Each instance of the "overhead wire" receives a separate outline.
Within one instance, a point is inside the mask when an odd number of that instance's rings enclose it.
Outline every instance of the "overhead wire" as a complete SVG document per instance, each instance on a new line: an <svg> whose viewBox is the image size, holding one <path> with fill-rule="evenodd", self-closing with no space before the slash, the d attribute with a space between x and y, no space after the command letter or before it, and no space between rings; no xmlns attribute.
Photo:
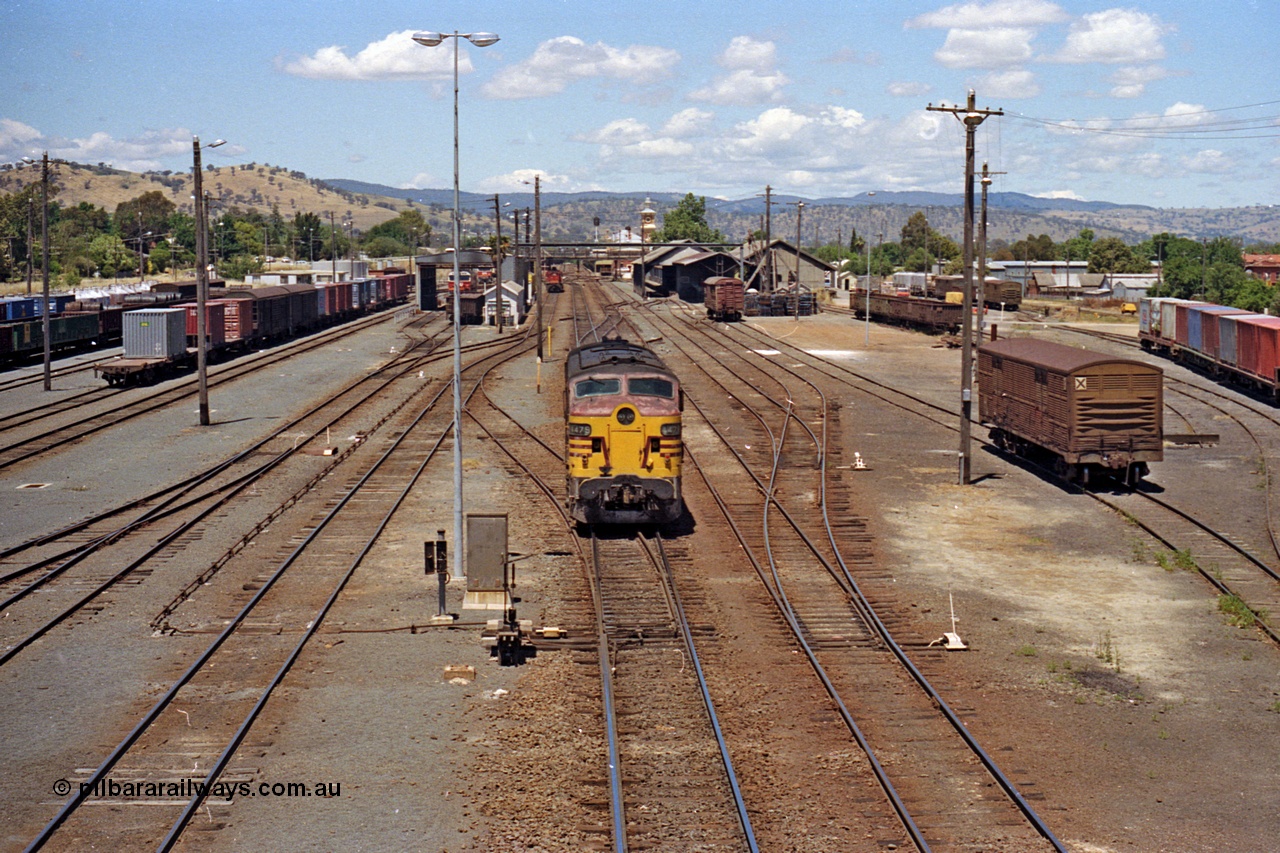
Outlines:
<svg viewBox="0 0 1280 853"><path fill-rule="evenodd" d="M1280 137L1280 114L1276 113L1239 118L1210 120L1202 118L1222 113L1276 106L1280 101L1273 100L1238 106L1139 116L1126 119L1097 118L1091 119L1054 119L1037 117L1015 112L1006 113L1011 119L1072 133L1083 133L1134 138L1216 140L1266 138Z"/></svg>

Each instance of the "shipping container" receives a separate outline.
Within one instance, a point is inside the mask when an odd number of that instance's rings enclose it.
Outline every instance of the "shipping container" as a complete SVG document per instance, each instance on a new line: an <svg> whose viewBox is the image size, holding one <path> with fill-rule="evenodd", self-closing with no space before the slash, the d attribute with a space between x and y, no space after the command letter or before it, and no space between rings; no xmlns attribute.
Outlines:
<svg viewBox="0 0 1280 853"><path fill-rule="evenodd" d="M206 312L206 348L215 349L223 347L226 343L225 318L225 303L217 301L210 301L205 304ZM199 343L198 330L198 307L195 303L184 307L187 313L186 322L187 345L191 347L198 347Z"/></svg>
<svg viewBox="0 0 1280 853"><path fill-rule="evenodd" d="M123 325L124 358L172 358L186 353L186 311L184 307L171 308L153 308L132 310L125 313Z"/></svg>
<svg viewBox="0 0 1280 853"><path fill-rule="evenodd" d="M1238 322L1246 320L1264 319L1267 315L1244 313L1236 315L1224 315L1219 318L1219 340L1218 359L1223 363L1232 367L1238 367Z"/></svg>
<svg viewBox="0 0 1280 853"><path fill-rule="evenodd" d="M1212 360L1218 358L1220 343L1220 321L1223 316L1234 316L1252 313L1242 309L1213 305L1203 305L1190 308L1189 323L1196 326L1198 319L1199 333L1198 340L1195 340L1191 348Z"/></svg>
<svg viewBox="0 0 1280 853"><path fill-rule="evenodd" d="M38 300L34 297L9 297L0 299L0 320L15 321L29 319L37 316Z"/></svg>
<svg viewBox="0 0 1280 853"><path fill-rule="evenodd" d="M1280 317L1265 316L1257 319L1241 319L1237 321L1237 334L1238 368L1258 378L1274 389L1280 384L1280 375L1276 372L1280 365Z"/></svg>

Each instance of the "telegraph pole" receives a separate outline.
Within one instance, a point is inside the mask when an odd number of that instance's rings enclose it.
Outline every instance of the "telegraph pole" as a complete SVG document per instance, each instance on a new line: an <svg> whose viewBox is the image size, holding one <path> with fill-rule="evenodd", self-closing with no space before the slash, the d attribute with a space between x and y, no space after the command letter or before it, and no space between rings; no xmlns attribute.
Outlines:
<svg viewBox="0 0 1280 853"><path fill-rule="evenodd" d="M505 303L502 282L501 211L499 194L495 194L493 199L495 218L495 281L496 285L495 298L496 324L499 335L503 332L504 323Z"/></svg>
<svg viewBox="0 0 1280 853"><path fill-rule="evenodd" d="M982 177L980 182L982 186L981 197L979 239L979 270L977 294L978 330L979 346L985 334L985 281L987 274L986 256L987 252L987 234L988 188L992 182L991 175L1006 174L1002 172L989 172L988 164L984 162L982 172Z"/></svg>
<svg viewBox="0 0 1280 853"><path fill-rule="evenodd" d="M975 136L977 127L988 117L1004 115L1002 110L977 110L975 90L969 89L965 108L927 105L927 111L949 112L964 124L966 133L965 168L965 206L963 255L964 273L962 336L961 407L959 461L959 484L966 485L970 484L970 422L972 403L972 365L973 331L972 316L974 288L974 186Z"/></svg>
<svg viewBox="0 0 1280 853"><path fill-rule="evenodd" d="M764 196L765 200L765 217L764 221L765 241L764 249L765 253L763 260L765 267L766 275L765 286L761 292L772 293L774 281L773 268L773 255L771 247L771 209L774 202L771 200L772 190L771 186L766 185Z"/></svg>
<svg viewBox="0 0 1280 853"><path fill-rule="evenodd" d="M534 284L535 290L536 310L537 360L539 375L538 387L540 391L540 371L544 356L543 333L543 283L540 196L540 175L536 175L535 180L534 236L535 248L534 266L535 278Z"/></svg>

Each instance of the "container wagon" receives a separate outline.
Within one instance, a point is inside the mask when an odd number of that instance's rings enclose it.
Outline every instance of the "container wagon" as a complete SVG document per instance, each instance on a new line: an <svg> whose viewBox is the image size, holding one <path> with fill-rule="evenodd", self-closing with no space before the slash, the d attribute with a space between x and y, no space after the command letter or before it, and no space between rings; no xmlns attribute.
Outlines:
<svg viewBox="0 0 1280 853"><path fill-rule="evenodd" d="M195 352L186 346L187 312L186 307L149 308L126 311L123 320L124 357L95 366L95 374L103 377L109 385L124 385L151 382L178 369L194 364Z"/></svg>
<svg viewBox="0 0 1280 853"><path fill-rule="evenodd" d="M1254 314L1241 309L1182 299L1153 297L1141 300L1139 306L1139 341L1144 349L1194 368L1219 381L1232 383L1262 394L1273 404L1280 405L1280 319L1267 315Z"/></svg>
<svg viewBox="0 0 1280 853"><path fill-rule="evenodd" d="M1163 372L1159 367L1135 360L1121 359L1082 349L1030 338L991 341L978 349L979 419L990 428L991 441L1000 449L1033 458L1044 454L1052 459L1056 473L1068 480L1086 483L1102 475L1121 478L1127 485L1134 485L1149 472L1149 464L1163 459Z"/></svg>

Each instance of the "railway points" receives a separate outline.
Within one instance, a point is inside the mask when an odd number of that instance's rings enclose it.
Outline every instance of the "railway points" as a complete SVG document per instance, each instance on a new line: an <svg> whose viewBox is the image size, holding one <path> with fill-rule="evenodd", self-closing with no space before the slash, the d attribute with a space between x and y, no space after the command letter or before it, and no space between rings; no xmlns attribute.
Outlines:
<svg viewBox="0 0 1280 853"><path fill-rule="evenodd" d="M508 513L519 567L511 594L521 622L556 629L527 637L540 653L517 668L500 666L480 640L491 614L461 609L464 590L450 583L446 603L460 618L433 627L437 590L421 573L422 541L448 525L449 471L421 449L422 477L395 476L367 493L355 473L413 430L410 417L425 411L434 442L449 442L436 399L448 373L426 353L336 433L343 459L300 451L288 473L259 475L250 492L180 538L67 626L53 628L0 666L0 726L19 774L0 780L8 846L25 846L65 801L48 784L84 781L145 713L249 602L296 587L275 605L241 618L234 654L198 671L201 686L176 689L178 712L154 732L182 747L126 752L121 765L137 780L203 778L225 752L223 781L341 780L340 796L168 802L95 801L57 832L155 848L184 807L200 816L179 831L177 847L230 851L251 844L459 849L612 847L616 835L668 850L690 825L682 813L715 811L701 838L716 849L1021 849L1245 849L1271 832L1259 810L1199 783L1207 760L1236 789L1268 802L1275 783L1243 758L1273 740L1275 650L1255 628L1232 625L1203 575L1234 581L1245 572L1163 521L1165 544L1126 522L1144 513L1127 495L1121 511L991 448L977 453L973 488L950 485L956 353L915 332L874 326L869 349L848 316L746 318L726 325L672 299L637 303L627 290L564 270L564 289L545 305L558 331L539 374L530 339L467 328L467 508ZM684 415L686 514L661 532L671 571L667 595L614 582L614 628L596 636L585 539L564 514L565 417L558 374L570 346L593 334L643 339L677 375L689 400ZM230 455L316 399L381 369L432 332L402 316L227 385L218 397L253 418L220 417L216 442L193 449L188 406L172 405L0 471L18 526L0 524L1 546L14 546ZM1162 500L1203 518L1271 565L1269 482L1257 469L1275 450L1261 403L1203 395L1195 375L1167 366L1166 415L1185 434L1221 433L1217 445L1169 446L1147 479ZM319 568L273 584L270 576L345 498L368 549L323 616L301 605L334 592ZM910 703L906 683L878 672L889 651L872 626L877 619L995 765L968 780L950 769L935 702ZM694 665L670 626L677 597L734 774L715 769L709 741L695 740L694 705L668 705ZM295 658L255 717L219 718L213 696L251 705L281 654ZM627 702L611 749L600 705L603 669ZM955 656L929 644L944 631L959 630L971 651ZM376 537L372 505L386 506L403 489L404 501ZM632 578L646 565L618 553L608 564ZM155 438L140 446L108 443L126 428ZM610 803L610 764L620 769L621 817ZM1270 588L1261 572L1238 590L1243 601ZM10 608L52 604L57 583ZM1090 345L1136 357L1119 339ZM877 760L887 766L887 786L868 771ZM141 830L143 814L162 817L159 830ZM269 452L298 440L285 428ZM803 658L807 644L830 682ZM19 480L53 485L24 493ZM1215 725L1230 712L1232 738ZM55 831L47 850L69 843ZM606 554L628 541L615 533Z"/></svg>

